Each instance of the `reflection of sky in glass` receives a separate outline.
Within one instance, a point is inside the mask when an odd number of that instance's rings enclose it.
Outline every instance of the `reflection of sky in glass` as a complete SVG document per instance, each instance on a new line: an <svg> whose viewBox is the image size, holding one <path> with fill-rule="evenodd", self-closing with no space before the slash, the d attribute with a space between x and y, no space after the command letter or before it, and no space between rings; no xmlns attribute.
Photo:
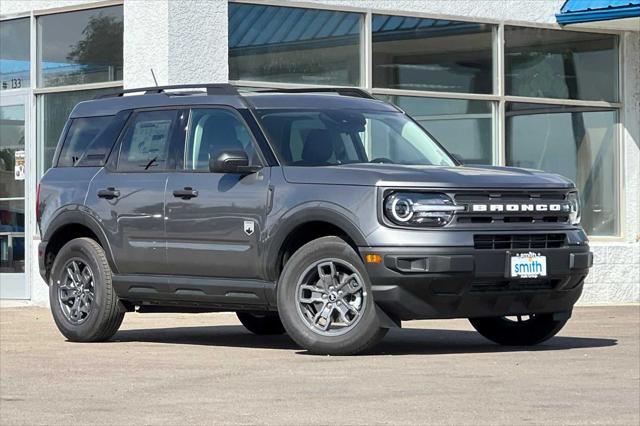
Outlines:
<svg viewBox="0 0 640 426"><path fill-rule="evenodd" d="M29 67L30 63L29 61L20 60L0 59L0 74L18 73L22 72L29 71Z"/></svg>
<svg viewBox="0 0 640 426"><path fill-rule="evenodd" d="M357 35L361 32L361 15L356 13L286 7L281 7L257 5L229 4L229 49L274 45Z"/></svg>
<svg viewBox="0 0 640 426"><path fill-rule="evenodd" d="M24 105L12 105L10 106L3 106L0 110L0 118L4 120L24 121L25 114L24 113Z"/></svg>
<svg viewBox="0 0 640 426"><path fill-rule="evenodd" d="M0 62L0 74L6 74L28 72L30 64L29 61L12 60L2 59ZM42 65L43 69L48 70L62 69L67 70L74 70L87 69L87 67L91 67L91 65L72 64L67 63L45 62Z"/></svg>

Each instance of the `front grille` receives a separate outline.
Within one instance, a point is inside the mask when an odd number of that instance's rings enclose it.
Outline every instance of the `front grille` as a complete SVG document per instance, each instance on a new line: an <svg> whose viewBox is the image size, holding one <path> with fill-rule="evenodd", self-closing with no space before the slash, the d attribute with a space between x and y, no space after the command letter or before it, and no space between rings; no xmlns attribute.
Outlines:
<svg viewBox="0 0 640 426"><path fill-rule="evenodd" d="M569 212L562 210L536 210L536 206L542 205L549 206L566 205L566 191L550 191L477 191L461 192L452 194L456 204L466 206L466 211L457 213L454 225L460 227L481 226L491 226L495 228L502 226L548 226L552 224L569 224ZM486 208L482 211L474 210L473 206ZM495 210L491 207L497 207L502 210ZM509 207L516 207L515 211Z"/></svg>
<svg viewBox="0 0 640 426"><path fill-rule="evenodd" d="M566 243L566 235L562 233L553 233L551 234L482 234L474 235L474 248L481 250L498 250L521 249L536 249L559 248L564 247Z"/></svg>

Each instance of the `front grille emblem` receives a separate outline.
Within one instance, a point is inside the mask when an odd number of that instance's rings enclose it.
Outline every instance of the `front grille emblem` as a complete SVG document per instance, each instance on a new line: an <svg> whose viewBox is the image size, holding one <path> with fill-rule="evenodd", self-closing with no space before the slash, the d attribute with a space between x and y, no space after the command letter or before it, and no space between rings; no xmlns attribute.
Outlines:
<svg viewBox="0 0 640 426"><path fill-rule="evenodd" d="M475 213L498 212L552 212L569 213L571 209L570 205L567 203L507 203L509 204L499 203L495 204L493 203L487 204L487 203L480 204L470 204L470 211Z"/></svg>

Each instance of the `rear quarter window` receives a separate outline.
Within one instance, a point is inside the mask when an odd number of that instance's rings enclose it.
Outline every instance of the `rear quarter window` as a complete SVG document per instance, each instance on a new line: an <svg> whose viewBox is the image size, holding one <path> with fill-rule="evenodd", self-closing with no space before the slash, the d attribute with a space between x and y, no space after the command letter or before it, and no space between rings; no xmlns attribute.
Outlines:
<svg viewBox="0 0 640 426"><path fill-rule="evenodd" d="M108 131L115 116L101 116L96 117L79 118L73 119L66 136L61 150L57 165L61 167L88 166L102 166L114 142L113 132Z"/></svg>

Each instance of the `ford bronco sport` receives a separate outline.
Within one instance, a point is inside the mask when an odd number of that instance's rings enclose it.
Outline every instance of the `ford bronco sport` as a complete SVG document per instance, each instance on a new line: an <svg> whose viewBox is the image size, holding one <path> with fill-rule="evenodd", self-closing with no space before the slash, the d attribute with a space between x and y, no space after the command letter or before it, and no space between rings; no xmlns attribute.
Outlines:
<svg viewBox="0 0 640 426"><path fill-rule="evenodd" d="M508 167L464 167L404 112L357 89L267 90L241 93L229 85L186 85L127 90L76 105L63 131L51 166L38 187L39 267L48 286L53 317L62 334L74 342L107 340L117 331L126 312L178 312L235 311L245 328L256 334L285 333L312 353L354 354L372 347L390 328L412 319L467 318L484 337L503 345L531 345L553 337L568 320L592 262L587 238L580 224L580 203L574 183L558 175Z"/></svg>

